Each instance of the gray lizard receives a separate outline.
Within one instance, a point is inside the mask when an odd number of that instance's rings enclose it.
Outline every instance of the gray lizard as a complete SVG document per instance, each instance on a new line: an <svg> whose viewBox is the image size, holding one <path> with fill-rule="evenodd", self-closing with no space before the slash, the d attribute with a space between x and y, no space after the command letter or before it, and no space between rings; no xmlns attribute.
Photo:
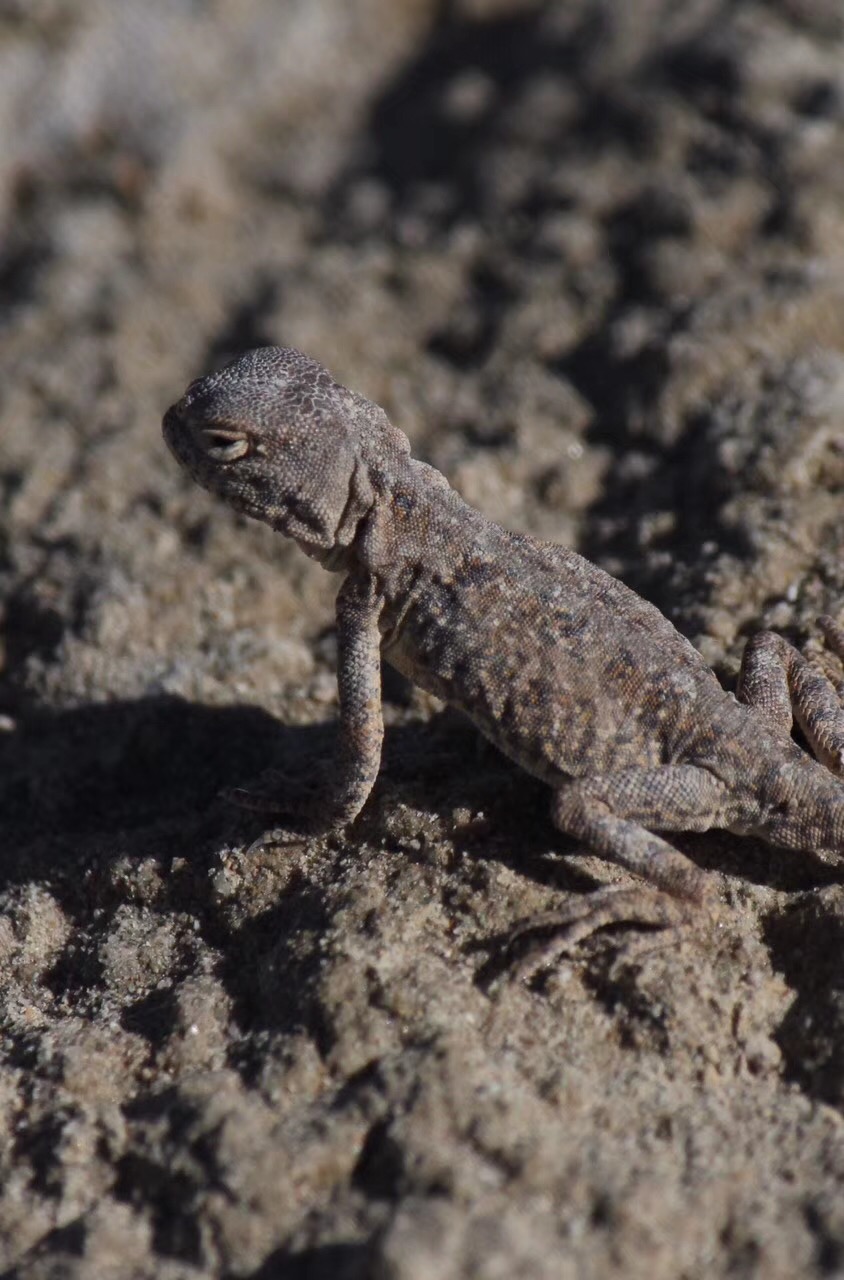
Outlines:
<svg viewBox="0 0 844 1280"><path fill-rule="evenodd" d="M318 809L328 827L344 826L358 815L377 779L383 736L380 679L381 655L409 679L465 713L489 740L552 788L552 820L558 829L647 882L601 889L530 923L562 949L606 924L624 921L671 927L686 922L712 899L711 878L654 831L700 831L715 828L760 836L774 845L840 859L844 849L844 729L844 715L832 685L799 652L774 633L760 633L746 647L737 698L725 690L697 652L656 608L572 550L507 531L466 504L437 470L411 457L409 441L376 404L338 384L321 365L296 350L267 347L247 353L220 371L195 381L164 417L164 435L173 454L197 482L237 509L292 538L327 569L345 574L336 603L340 742ZM239 804L267 812L292 812L280 780L268 774L257 789L232 792ZM821 618L827 642L844 654L844 630ZM791 740L792 714L821 764Z"/></svg>

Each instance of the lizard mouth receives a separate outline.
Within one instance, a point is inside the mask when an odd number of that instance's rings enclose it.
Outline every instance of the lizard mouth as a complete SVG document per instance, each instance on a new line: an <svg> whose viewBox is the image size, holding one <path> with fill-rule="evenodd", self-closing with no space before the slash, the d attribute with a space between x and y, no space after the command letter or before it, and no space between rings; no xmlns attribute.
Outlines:
<svg viewBox="0 0 844 1280"><path fill-rule="evenodd" d="M165 413L162 424L162 430L165 442L172 453L180 464L186 466L193 460L187 446L188 434L184 422L175 405Z"/></svg>
<svg viewBox="0 0 844 1280"><path fill-rule="evenodd" d="M175 404L165 414L162 424L162 431L165 442L171 453L182 468L190 474L196 482L213 491L216 469L213 463L207 457L206 450L197 444L194 433Z"/></svg>

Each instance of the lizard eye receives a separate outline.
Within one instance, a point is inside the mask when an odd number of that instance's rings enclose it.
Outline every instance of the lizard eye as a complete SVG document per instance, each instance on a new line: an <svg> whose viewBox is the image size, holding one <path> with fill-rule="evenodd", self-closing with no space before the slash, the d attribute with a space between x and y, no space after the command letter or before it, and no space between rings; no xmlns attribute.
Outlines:
<svg viewBox="0 0 844 1280"><path fill-rule="evenodd" d="M203 446L207 455L215 461L226 462L234 461L243 457L250 452L250 444L248 439L242 432L232 428L216 427L208 427L201 430L201 435Z"/></svg>

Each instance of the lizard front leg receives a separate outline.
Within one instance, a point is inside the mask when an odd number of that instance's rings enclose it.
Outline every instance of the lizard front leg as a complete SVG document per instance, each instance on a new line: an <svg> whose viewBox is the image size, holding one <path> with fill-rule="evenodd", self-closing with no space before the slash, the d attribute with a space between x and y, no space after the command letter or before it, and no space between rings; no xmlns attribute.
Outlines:
<svg viewBox="0 0 844 1280"><path fill-rule="evenodd" d="M287 779L277 771L267 771L253 788L234 788L223 794L245 809L290 815L309 832L334 829L352 821L360 812L372 789L379 770L384 731L382 710L379 618L383 602L370 576L349 575L340 587L336 603L338 654L339 740L331 763L325 773L322 791L302 798L290 798L283 792ZM283 831L270 833L265 839L282 838Z"/></svg>
<svg viewBox="0 0 844 1280"><path fill-rule="evenodd" d="M608 887L526 921L511 934L510 945L532 934L545 935L533 941L515 966L516 976L527 977L599 929L621 922L668 928L688 924L714 897L714 886L707 875L650 828L665 830L705 830L727 822L729 801L722 783L705 769L688 765L668 765L655 768L630 768L604 777L575 779L562 785L553 797L552 818L559 830L584 842L593 852L651 882L647 885Z"/></svg>

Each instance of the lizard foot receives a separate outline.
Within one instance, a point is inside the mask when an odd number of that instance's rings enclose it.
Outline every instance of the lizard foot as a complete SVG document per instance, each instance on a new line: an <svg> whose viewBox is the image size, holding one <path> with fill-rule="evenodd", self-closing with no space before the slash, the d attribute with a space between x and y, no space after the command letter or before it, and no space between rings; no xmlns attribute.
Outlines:
<svg viewBox="0 0 844 1280"><path fill-rule="evenodd" d="M256 779L245 786L224 788L220 793L222 798L240 807L254 812L296 814L307 809L313 800L307 787L305 796L297 796L291 801L288 797L291 787L295 785L296 791L302 791L297 782L281 770L267 769Z"/></svg>
<svg viewBox="0 0 844 1280"><path fill-rule="evenodd" d="M252 853L271 844L288 845L328 833L346 825L349 818L332 804L322 776L303 783L278 770L268 769L253 783L245 787L230 787L220 792L221 798L247 811L281 817L285 824L267 831L249 846L247 852Z"/></svg>
<svg viewBox="0 0 844 1280"><path fill-rule="evenodd" d="M619 923L627 923L654 928L674 930L691 922L695 905L678 900L661 891L644 886L631 887L611 887L598 891L558 909L546 912L528 919L514 929L506 945L507 953L517 948L521 953L512 965L511 972L515 979L527 982L543 969L551 968L560 957L571 952L579 942L602 928ZM521 945L526 938L532 938L525 950Z"/></svg>
<svg viewBox="0 0 844 1280"><path fill-rule="evenodd" d="M225 788L219 793L221 798L243 809L258 813L282 815L304 831L327 830L339 824L333 821L333 808L330 797L329 777L326 771L318 767L315 774L312 769L306 778L269 768L247 785Z"/></svg>
<svg viewBox="0 0 844 1280"><path fill-rule="evenodd" d="M247 857L258 853L271 846L291 846L299 844L314 833L286 827L279 827L266 831L246 847L245 852Z"/></svg>

